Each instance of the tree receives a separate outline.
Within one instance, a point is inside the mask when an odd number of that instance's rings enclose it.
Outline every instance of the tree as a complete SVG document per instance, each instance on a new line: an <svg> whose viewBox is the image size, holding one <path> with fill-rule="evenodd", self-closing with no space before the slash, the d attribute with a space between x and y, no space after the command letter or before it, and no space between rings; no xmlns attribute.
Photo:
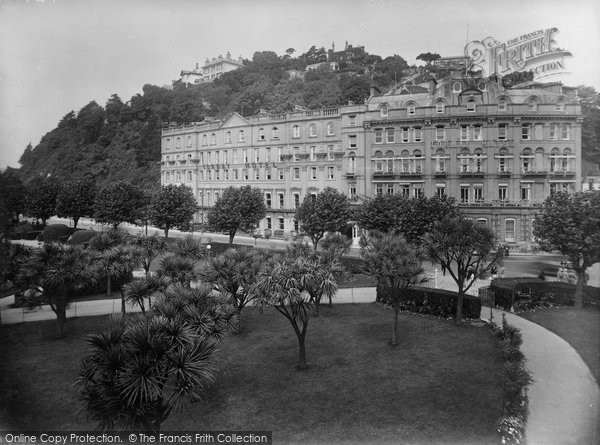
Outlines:
<svg viewBox="0 0 600 445"><path fill-rule="evenodd" d="M432 231L425 235L423 241L428 257L434 262L440 264L442 268L447 270L458 286L458 299L455 320L457 324L461 324L464 297L475 281L493 267L500 265L502 260L502 250L500 249L494 252L496 245L496 236L490 228L477 224L471 220L460 217L445 218L435 223Z"/></svg>
<svg viewBox="0 0 600 445"><path fill-rule="evenodd" d="M119 246L123 245L124 239L124 233L114 229L107 232L101 233L93 237L90 241L90 248L97 253L98 265L99 265L98 272L102 274L102 276L106 278L106 296L108 299L111 295L112 287L111 283L113 276L118 275L117 273L111 273L113 268L118 266L110 263L114 259L107 252Z"/></svg>
<svg viewBox="0 0 600 445"><path fill-rule="evenodd" d="M94 217L96 221L102 224L111 224L115 230L120 223L125 222L134 224L136 221L143 203L143 193L135 186L126 182L119 181L111 184L104 187L97 193L94 205Z"/></svg>
<svg viewBox="0 0 600 445"><path fill-rule="evenodd" d="M60 182L57 178L51 176L44 178L35 178L27 187L26 210L27 215L41 220L44 226L47 219L56 214L56 203Z"/></svg>
<svg viewBox="0 0 600 445"><path fill-rule="evenodd" d="M229 244L232 245L235 234L239 230L247 232L252 232L257 228L259 223L266 215L266 207L264 201L262 192L257 188L252 188L249 186L244 186L239 188L232 187L228 187L218 199L215 204L208 212L208 225L210 230L225 232L229 235Z"/></svg>
<svg viewBox="0 0 600 445"><path fill-rule="evenodd" d="M440 59L441 57L439 54L435 53L428 52L426 53L420 53L416 58L416 60L421 60L429 64L436 60Z"/></svg>
<svg viewBox="0 0 600 445"><path fill-rule="evenodd" d="M64 336L64 325L66 321L66 309L68 305L76 296L78 292L95 282L95 273L92 254L81 246L56 243L46 243L33 253L22 267L18 280L29 289L29 296L34 303L41 304L48 304L57 317L59 336Z"/></svg>
<svg viewBox="0 0 600 445"><path fill-rule="evenodd" d="M300 222L300 230L302 234L310 237L316 251L319 242L326 232L335 232L343 230L347 225L350 218L350 207L346 197L335 189L328 187L315 196L307 194L302 203L297 210L295 216L296 220Z"/></svg>
<svg viewBox="0 0 600 445"><path fill-rule="evenodd" d="M167 250L167 243L156 234L149 236L141 236L136 238L134 242L138 249L138 258L139 264L144 270L147 278L149 274L150 267L154 259L155 259Z"/></svg>
<svg viewBox="0 0 600 445"><path fill-rule="evenodd" d="M189 258L177 255L170 255L165 257L161 260L160 267L158 271L159 276L163 277L170 282L176 284L187 287L191 287L191 282L196 280L197 276L194 269L195 261Z"/></svg>
<svg viewBox="0 0 600 445"><path fill-rule="evenodd" d="M106 297L110 298L111 294L112 280L116 280L121 283L120 290L122 309L123 314L126 310L123 282L131 282L133 271L139 262L137 249L133 246L118 244L101 253L96 262L99 272L107 278L107 284Z"/></svg>
<svg viewBox="0 0 600 445"><path fill-rule="evenodd" d="M203 262L200 268L199 276L205 283L211 283L218 292L229 300L233 307L240 313L245 306L256 298L256 284L268 258L266 253L258 250L242 248L238 249L231 248L220 254L209 258Z"/></svg>
<svg viewBox="0 0 600 445"><path fill-rule="evenodd" d="M392 233L384 233L373 231L369 237L361 239L361 256L364 261L365 272L377 278L379 283L388 285L391 291L394 314L391 333L391 346L398 346L398 331L397 333L399 306L402 292L418 283L420 276L423 272L422 263L424 259L424 255L421 249L409 243L403 236Z"/></svg>
<svg viewBox="0 0 600 445"><path fill-rule="evenodd" d="M200 400L204 392L213 381L215 373L211 357L224 333L235 328L236 314L224 301L212 296L210 287L192 289L177 287L161 292L151 316L131 319L125 317L114 318L103 332L91 335L87 339L91 351L82 361L76 383L83 408L102 430L124 430L159 431L163 422L174 412L181 411L189 405Z"/></svg>
<svg viewBox="0 0 600 445"><path fill-rule="evenodd" d="M586 269L595 263L600 261L600 191L589 191L572 194L562 193L551 194L544 202L534 221L534 235L541 246L546 251L557 250L568 256L573 268L578 276L575 297L575 307L583 307L583 287L586 277Z"/></svg>
<svg viewBox="0 0 600 445"><path fill-rule="evenodd" d="M73 219L74 227L77 227L78 222L81 217L89 217L93 216L94 210L94 201L96 192L95 183L92 179L77 179L64 181L58 191L56 201L56 215L60 217L67 217Z"/></svg>
<svg viewBox="0 0 600 445"><path fill-rule="evenodd" d="M582 124L581 135L582 157L600 165L600 94L597 93L594 87L589 87L581 85L577 87L577 96L581 105L582 112L584 119ZM584 177L586 172L583 172Z"/></svg>
<svg viewBox="0 0 600 445"><path fill-rule="evenodd" d="M206 249L199 238L190 235L183 238L177 238L176 241L169 246L168 250L175 255L190 259L195 262L204 258L206 254Z"/></svg>
<svg viewBox="0 0 600 445"><path fill-rule="evenodd" d="M169 283L164 277L158 276L146 276L145 278L139 279L126 284L123 287L123 294L125 302L131 306L138 305L144 315L146 313L145 306L145 299L148 299L148 307L152 309L152 295L166 289Z"/></svg>
<svg viewBox="0 0 600 445"><path fill-rule="evenodd" d="M2 190L0 198L4 203L6 211L11 223L17 222L19 218L19 215L25 211L26 194L27 192L25 187L17 174L15 169L9 168L0 173L0 190Z"/></svg>
<svg viewBox="0 0 600 445"><path fill-rule="evenodd" d="M262 273L257 285L257 293L256 304L261 307L272 307L286 318L291 324L298 339L299 351L299 360L297 368L301 370L307 369L305 340L311 313L313 308L307 288L313 286L316 279L314 262L304 258L285 255L274 260Z"/></svg>
<svg viewBox="0 0 600 445"><path fill-rule="evenodd" d="M191 189L184 185L177 186L173 185L162 186L158 194L157 193L152 201L150 212L150 221L157 227L165 231L165 237L168 238L168 233L171 227L179 227L189 223L193 215L199 208L195 198Z"/></svg>

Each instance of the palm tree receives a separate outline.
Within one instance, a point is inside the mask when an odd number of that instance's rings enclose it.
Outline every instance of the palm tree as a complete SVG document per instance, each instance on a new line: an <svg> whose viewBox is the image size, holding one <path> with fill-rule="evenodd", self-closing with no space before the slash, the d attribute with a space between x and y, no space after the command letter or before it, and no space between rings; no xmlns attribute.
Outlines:
<svg viewBox="0 0 600 445"><path fill-rule="evenodd" d="M3 236L0 236L0 283L5 283L10 282L16 287L15 298L18 303L23 299L23 293L26 283L19 283L18 279L20 271L32 253L30 248L20 243L13 243Z"/></svg>
<svg viewBox="0 0 600 445"><path fill-rule="evenodd" d="M139 249L139 265L144 269L146 277L148 277L151 264L155 259L167 250L167 243L156 233L150 236L141 236L136 239L134 243Z"/></svg>
<svg viewBox="0 0 600 445"><path fill-rule="evenodd" d="M419 281L419 277L423 272L422 263L424 259L424 255L421 249L407 242L403 236L392 233L382 233L374 231L368 238L363 238L362 243L361 255L364 260L365 272L377 278L379 282L387 284L391 290L394 315L391 337L391 346L398 346L397 328L398 324L399 304L402 290L412 287Z"/></svg>
<svg viewBox="0 0 600 445"><path fill-rule="evenodd" d="M59 336L64 337L64 325L66 321L66 312L69 302L73 300L80 291L95 283L96 272L94 268L92 255L81 246L56 243L46 243L24 263L18 278L22 283L26 283L30 297L34 299L41 304L48 304L57 317Z"/></svg>
<svg viewBox="0 0 600 445"><path fill-rule="evenodd" d="M194 261L200 260L204 258L206 254L206 248L202 244L200 239L190 235L183 238L177 238L175 242L168 248L173 254L190 259Z"/></svg>
<svg viewBox="0 0 600 445"><path fill-rule="evenodd" d="M123 295L126 303L132 306L138 305L144 315L146 313L144 301L147 297L149 309L153 307L151 301L152 295L164 289L168 286L168 282L162 276L147 276L144 278L135 280L123 286Z"/></svg>
<svg viewBox="0 0 600 445"><path fill-rule="evenodd" d="M193 289L177 285L161 292L150 316L131 318L126 316L113 318L103 332L91 335L86 339L91 350L81 363L79 375L76 383L85 412L103 429L122 430L159 431L163 422L174 412L181 411L189 405L200 400L203 393L214 380L215 371L210 357L227 330L235 328L237 316L234 309L222 299L213 296L210 286Z"/></svg>
<svg viewBox="0 0 600 445"><path fill-rule="evenodd" d="M192 259L176 255L165 256L161 261L160 268L157 273L172 283L177 283L189 287L191 286L191 282L196 280L197 276L194 270L195 263Z"/></svg>

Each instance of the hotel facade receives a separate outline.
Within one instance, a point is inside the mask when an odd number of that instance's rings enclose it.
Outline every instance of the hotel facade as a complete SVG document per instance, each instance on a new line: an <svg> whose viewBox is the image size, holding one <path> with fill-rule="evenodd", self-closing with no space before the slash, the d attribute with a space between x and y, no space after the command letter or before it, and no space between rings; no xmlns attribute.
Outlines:
<svg viewBox="0 0 600 445"><path fill-rule="evenodd" d="M401 194L412 197L446 195L455 198L465 216L492 228L503 243L530 246L533 240L532 225L538 206L552 193L559 191L579 191L581 187L581 109L573 89L558 83L529 82L510 88L503 87L500 80L454 74L419 85L401 86L383 95L374 94L363 104L323 110L299 109L291 113L273 114L263 111L251 118L234 114L223 122L211 120L191 125L163 129L162 137L161 184L185 184L193 190L201 209L195 217L196 221L204 221L208 210L226 187L249 185L263 190L268 215L260 224L259 231L270 229L275 237L287 237L298 231L298 224L294 219L295 209L307 195L332 187L345 194L354 205L381 194ZM351 224L355 242L361 229Z"/></svg>

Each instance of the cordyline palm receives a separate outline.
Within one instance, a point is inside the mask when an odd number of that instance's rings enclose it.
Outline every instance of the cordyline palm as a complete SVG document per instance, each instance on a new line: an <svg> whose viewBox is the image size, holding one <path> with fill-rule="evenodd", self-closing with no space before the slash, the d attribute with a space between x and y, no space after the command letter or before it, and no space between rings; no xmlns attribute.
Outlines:
<svg viewBox="0 0 600 445"><path fill-rule="evenodd" d="M10 242L10 241L2 236L0 236L0 282L5 283L9 281L13 283L17 289L15 296L18 302L23 299L22 294L28 283L20 283L18 279L21 270L32 253L31 249L23 244Z"/></svg>
<svg viewBox="0 0 600 445"><path fill-rule="evenodd" d="M158 274L168 280L170 283L183 285L187 287L191 287L191 282L196 280L197 277L194 268L195 263L192 259L176 255L170 255L165 257L161 260L160 267L158 271Z"/></svg>
<svg viewBox="0 0 600 445"><path fill-rule="evenodd" d="M391 334L391 345L398 346L397 327L398 323L399 305L402 291L415 285L423 271L422 263L424 259L424 255L420 248L408 243L403 236L392 233L385 233L373 232L369 238L362 238L361 255L364 260L365 272L377 278L379 282L387 284L391 291L394 317Z"/></svg>
<svg viewBox="0 0 600 445"><path fill-rule="evenodd" d="M165 289L168 285L167 281L164 277L158 276L147 276L144 278L135 280L123 286L123 295L126 303L130 306L138 305L143 313L145 314L145 299L148 299L148 307L152 309L152 297L155 293Z"/></svg>
<svg viewBox="0 0 600 445"><path fill-rule="evenodd" d="M239 312L250 302L256 297L255 284L262 269L267 259L267 254L259 250L239 248L241 249L229 249L218 255L208 259L201 264L199 275L204 282L211 283L218 292L230 299L231 303Z"/></svg>
<svg viewBox="0 0 600 445"><path fill-rule="evenodd" d="M48 304L57 316L58 328L60 337L64 336L64 325L66 321L66 309L70 301L74 299L78 292L95 283L96 272L92 264L92 255L81 246L56 243L46 243L23 264L18 280L30 290L30 294L39 304Z"/></svg>
<svg viewBox="0 0 600 445"><path fill-rule="evenodd" d="M261 277L256 286L258 294L256 301L261 307L272 306L290 322L298 339L299 347L299 358L298 369L307 369L305 343L307 330L313 306L308 288L313 288L318 277L315 272L314 262L309 259L284 256L273 260L269 267L261 272Z"/></svg>
<svg viewBox="0 0 600 445"><path fill-rule="evenodd" d="M189 259L193 261L197 261L203 259L206 254L206 248L202 244L199 238L194 237L190 235L183 238L177 238L174 243L170 245L168 250L177 256L184 257Z"/></svg>
<svg viewBox="0 0 600 445"><path fill-rule="evenodd" d="M137 247L120 244L103 251L99 256L97 262L98 269L102 275L106 277L107 283L106 297L110 298L111 294L112 280L125 280L130 279L132 273L139 263ZM123 290L121 287L122 307L123 313L125 310L125 305L123 297Z"/></svg>
<svg viewBox="0 0 600 445"><path fill-rule="evenodd" d="M138 255L139 265L144 269L146 277L148 277L150 268L152 261L167 250L167 243L156 233L150 236L141 236L135 240L135 244L138 248L139 256Z"/></svg>

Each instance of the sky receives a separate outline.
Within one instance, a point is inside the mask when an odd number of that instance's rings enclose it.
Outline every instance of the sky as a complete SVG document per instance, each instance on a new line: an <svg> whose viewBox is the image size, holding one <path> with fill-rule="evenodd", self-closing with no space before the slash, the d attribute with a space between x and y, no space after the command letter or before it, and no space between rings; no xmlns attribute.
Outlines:
<svg viewBox="0 0 600 445"><path fill-rule="evenodd" d="M52 130L63 116L72 110L77 111L92 100L103 106L111 95L116 93L125 101L141 91L144 84L166 85L178 78L182 69L193 69L196 64L230 51L233 57L251 58L255 51L271 50L282 56L289 47L300 54L312 46L341 49L345 44L364 45L367 52L384 57L399 54L412 65L419 53L430 51L445 57L462 55L466 42L491 36L501 42L541 29L556 27L560 31L556 37L559 46L572 52L574 57L567 59L567 73L556 79L570 86L587 85L600 89L600 1L591 0L312 0L0 0L0 169L10 166L19 168L18 160L27 144L37 145L44 134Z"/></svg>

